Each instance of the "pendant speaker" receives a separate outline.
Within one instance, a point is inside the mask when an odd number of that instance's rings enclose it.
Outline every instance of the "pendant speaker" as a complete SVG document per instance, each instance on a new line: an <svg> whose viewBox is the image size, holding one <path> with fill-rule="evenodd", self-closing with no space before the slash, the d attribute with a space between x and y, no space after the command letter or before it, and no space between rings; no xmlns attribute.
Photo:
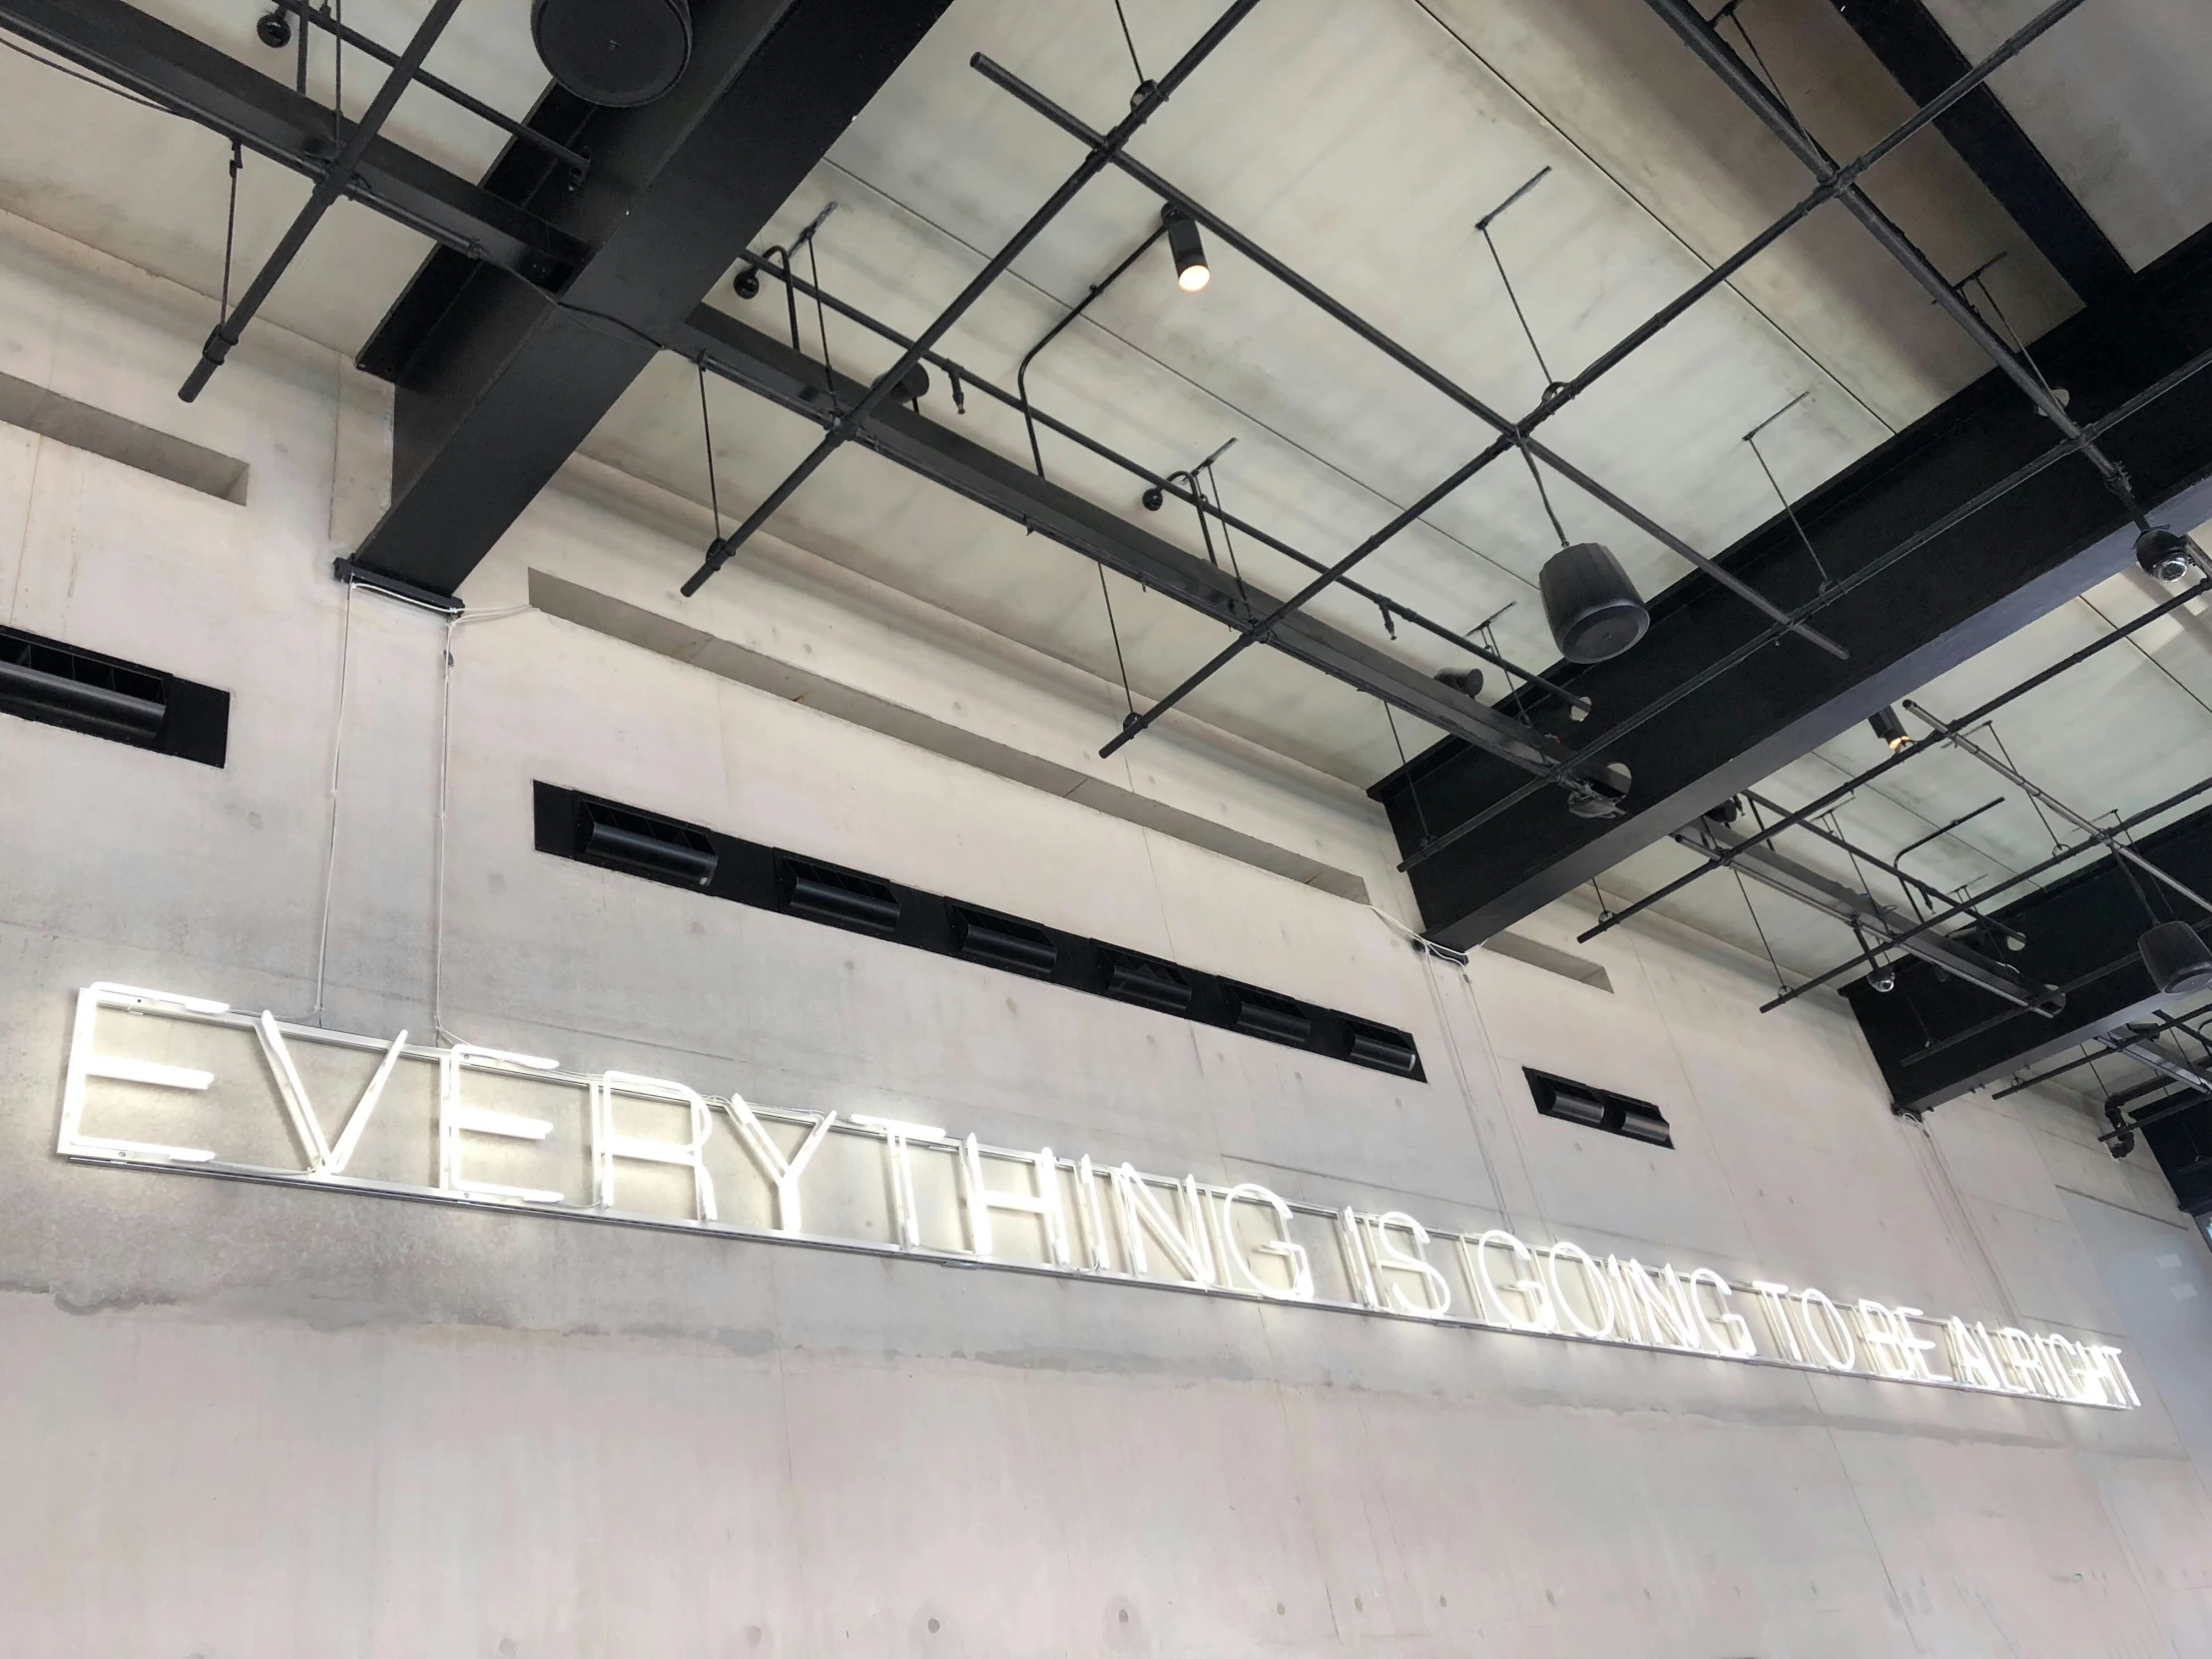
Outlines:
<svg viewBox="0 0 2212 1659"><path fill-rule="evenodd" d="M1650 616L1616 557L1602 544L1590 542L1570 545L1551 557L1540 571L1539 584L1546 617L1561 655L1571 663L1601 663L1634 647L1649 627Z"/></svg>
<svg viewBox="0 0 2212 1659"><path fill-rule="evenodd" d="M692 27L686 0L534 0L530 17L533 41L547 70L562 88L595 105L622 108L647 104L669 92L686 67L693 47Z"/></svg>

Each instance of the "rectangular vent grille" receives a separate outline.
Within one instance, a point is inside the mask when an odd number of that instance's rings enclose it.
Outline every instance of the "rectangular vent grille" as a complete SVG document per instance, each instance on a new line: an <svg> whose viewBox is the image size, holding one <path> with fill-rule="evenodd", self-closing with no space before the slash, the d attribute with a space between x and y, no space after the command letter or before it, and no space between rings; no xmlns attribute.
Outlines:
<svg viewBox="0 0 2212 1659"><path fill-rule="evenodd" d="M539 851L707 893L721 899L854 931L1269 1042L1417 1082L1426 1081L1413 1037L1402 1031L1135 951L615 803L540 782L534 788L535 842Z"/></svg>
<svg viewBox="0 0 2212 1659"><path fill-rule="evenodd" d="M1650 1103L1530 1069L1523 1068L1537 1111L1545 1116L1671 1149L1671 1127L1658 1108Z"/></svg>
<svg viewBox="0 0 2212 1659"><path fill-rule="evenodd" d="M1035 924L956 903L948 903L954 951L964 958L1033 977L1050 979L1057 968L1060 954L1058 944L1049 931Z"/></svg>
<svg viewBox="0 0 2212 1659"><path fill-rule="evenodd" d="M1231 982L1224 984L1233 1004L1232 1025L1245 1033L1296 1046L1306 1046L1313 1033L1313 1019L1308 1010L1294 1000L1269 992Z"/></svg>
<svg viewBox="0 0 2212 1659"><path fill-rule="evenodd" d="M226 758L229 694L153 670L12 629L0 628L0 712L140 748L220 767Z"/></svg>
<svg viewBox="0 0 2212 1659"><path fill-rule="evenodd" d="M901 914L900 900L889 884L868 875L787 856L780 860L779 881L784 907L792 913L844 928L888 937L897 931Z"/></svg>
<svg viewBox="0 0 2212 1659"><path fill-rule="evenodd" d="M707 833L676 822L627 811L604 804L588 803L578 806L578 826L584 857L662 880L702 887L710 886L720 860Z"/></svg>
<svg viewBox="0 0 2212 1659"><path fill-rule="evenodd" d="M1107 948L1100 951L1104 993L1113 999L1140 1004L1167 1013L1182 1014L1192 1005L1193 985L1176 966L1131 952Z"/></svg>

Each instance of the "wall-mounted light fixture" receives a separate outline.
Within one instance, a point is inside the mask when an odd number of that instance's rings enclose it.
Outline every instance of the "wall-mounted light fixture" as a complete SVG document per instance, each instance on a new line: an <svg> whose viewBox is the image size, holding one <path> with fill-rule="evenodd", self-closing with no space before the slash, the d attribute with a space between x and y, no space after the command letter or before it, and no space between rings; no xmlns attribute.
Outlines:
<svg viewBox="0 0 2212 1659"><path fill-rule="evenodd" d="M1197 223L1181 208L1171 204L1162 207L1162 217L1175 265L1179 286L1186 292L1199 292L1210 282L1210 272Z"/></svg>
<svg viewBox="0 0 2212 1659"><path fill-rule="evenodd" d="M1913 740L1893 707L1885 706L1869 719L1869 726L1876 736L1883 741L1893 754L1900 753L1912 745Z"/></svg>

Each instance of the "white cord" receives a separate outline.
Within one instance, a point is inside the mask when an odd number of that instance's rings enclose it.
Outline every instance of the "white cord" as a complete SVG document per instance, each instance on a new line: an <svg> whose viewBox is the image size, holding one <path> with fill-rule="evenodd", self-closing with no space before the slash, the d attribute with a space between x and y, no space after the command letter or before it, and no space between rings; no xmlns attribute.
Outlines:
<svg viewBox="0 0 2212 1659"><path fill-rule="evenodd" d="M344 598L337 700L329 784L329 818L325 851L325 864L316 959L314 1003L304 1023L320 1025L324 1006L326 960L334 875L334 851L339 820L339 793L343 730L347 699L350 634L353 606L354 584L348 582Z"/></svg>
<svg viewBox="0 0 2212 1659"><path fill-rule="evenodd" d="M447 1043L457 1041L442 1022L442 993L445 923L446 859L453 669L455 665L453 637L458 627L468 623L501 620L530 612L536 608L527 604L490 612L448 615L442 647L441 729L438 774L433 922L433 978L431 998L431 1023L434 1040Z"/></svg>

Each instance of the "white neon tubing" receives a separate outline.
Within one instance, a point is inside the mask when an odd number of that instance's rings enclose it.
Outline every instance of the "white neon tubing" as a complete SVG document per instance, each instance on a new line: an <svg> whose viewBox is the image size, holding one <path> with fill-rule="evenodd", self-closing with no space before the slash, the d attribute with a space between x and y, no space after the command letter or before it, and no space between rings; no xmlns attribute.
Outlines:
<svg viewBox="0 0 2212 1659"><path fill-rule="evenodd" d="M85 1135L82 1130L87 1082L94 1077L189 1092L205 1092L214 1082L213 1072L98 1054L95 1045L95 1028L99 1010L111 996L173 1006L193 1012L227 1013L226 1005L102 982L79 992L65 1074L64 1099L56 1150L63 1155L93 1155L185 1163L213 1162L213 1150Z"/></svg>
<svg viewBox="0 0 2212 1659"><path fill-rule="evenodd" d="M833 1110L813 1120L799 1147L787 1158L776 1145L745 1098L735 1091L720 1103L736 1127L741 1143L770 1182L775 1195L775 1231L786 1236L804 1233L801 1183L806 1170L838 1116Z"/></svg>
<svg viewBox="0 0 2212 1659"><path fill-rule="evenodd" d="M1012 1159L1031 1168L1037 1188L1033 1196L990 1189L985 1181L982 1166L982 1153L976 1136L970 1133L961 1144L961 1174L972 1254L985 1258L994 1256L994 1242L989 1211L993 1209L1033 1216L1041 1221L1048 1255L1053 1265L1064 1269L1071 1264L1065 1217L1060 1198L1057 1163L1049 1147L1034 1155L1017 1155Z"/></svg>
<svg viewBox="0 0 2212 1659"><path fill-rule="evenodd" d="M1185 1219L1181 1224L1171 1217L1143 1175L1126 1161L1109 1171L1126 1256L1135 1275L1144 1276L1149 1270L1143 1235L1149 1230L1177 1272L1192 1283L1211 1286L1217 1282L1203 1214L1193 1177L1186 1176L1179 1187Z"/></svg>
<svg viewBox="0 0 2212 1659"><path fill-rule="evenodd" d="M1289 1205L1275 1192L1257 1183L1241 1183L1228 1189L1220 1198L1220 1226L1225 1264L1238 1270L1251 1289L1272 1300L1313 1301L1315 1293L1311 1263L1306 1249L1290 1237L1293 1217ZM1234 1206L1243 1201L1263 1207L1274 1219L1277 1236L1255 1247L1258 1254L1278 1258L1287 1264L1290 1281L1288 1289L1273 1286L1256 1273L1236 1230Z"/></svg>
<svg viewBox="0 0 2212 1659"><path fill-rule="evenodd" d="M1849 1372L1856 1369L1857 1347L1849 1326L1830 1298L1818 1289L1806 1289L1797 1296L1805 1331L1821 1362L1827 1369L1838 1372ZM1826 1316L1825 1324L1840 1339L1841 1347L1829 1342L1822 1329L1822 1323L1811 1316L1816 1301Z"/></svg>
<svg viewBox="0 0 2212 1659"><path fill-rule="evenodd" d="M1557 1318L1569 1334L1599 1340L1608 1340L1613 1337L1617 1322L1617 1313L1612 1292L1597 1264L1581 1246L1558 1240L1546 1251L1545 1276L1548 1281ZM1602 1302L1603 1318L1595 1325L1585 1321L1571 1298L1566 1295L1560 1277L1561 1260L1573 1261L1581 1268L1583 1282L1594 1313Z"/></svg>
<svg viewBox="0 0 2212 1659"><path fill-rule="evenodd" d="M1484 1231L1474 1242L1473 1253L1481 1289L1498 1310L1508 1329L1526 1332L1556 1332L1559 1318L1546 1286L1533 1276L1536 1258L1528 1246L1510 1232L1495 1228ZM1521 1276L1508 1287L1524 1302L1525 1315L1516 1315L1492 1275L1488 1253L1492 1247L1504 1248Z"/></svg>
<svg viewBox="0 0 2212 1659"><path fill-rule="evenodd" d="M459 1091L462 1068L472 1064L490 1070L554 1071L559 1063L552 1059L458 1043L441 1054L439 1127L440 1187L467 1197L536 1205L565 1204L565 1195L557 1191L468 1180L462 1173L462 1134L470 1133L530 1141L543 1141L551 1134L551 1122L464 1105Z"/></svg>
<svg viewBox="0 0 2212 1659"><path fill-rule="evenodd" d="M1684 1283L1683 1295L1705 1339L1714 1351L1726 1357L1742 1359L1757 1355L1757 1346L1747 1322L1729 1307L1734 1289L1716 1270L1705 1267L1693 1269ZM1716 1300L1716 1310L1710 1313L1698 1294L1701 1287L1710 1290Z"/></svg>
<svg viewBox="0 0 2212 1659"><path fill-rule="evenodd" d="M619 1071L606 1071L592 1089L592 1151L595 1203L601 1209L616 1209L614 1186L616 1160L621 1159L689 1169L693 1175L695 1221L712 1222L719 1220L712 1181L705 1165L705 1148L712 1132L712 1120L705 1098L683 1083ZM686 1108L689 1139L673 1141L616 1134L613 1121L613 1103L617 1097L648 1100Z"/></svg>
<svg viewBox="0 0 2212 1659"><path fill-rule="evenodd" d="M1388 1284L1388 1298L1398 1313L1427 1318L1441 1318L1449 1312L1451 1302L1450 1287L1441 1272L1428 1263L1424 1254L1430 1238L1422 1224L1402 1211L1391 1211L1373 1217L1377 1268L1414 1274L1423 1280L1427 1290L1427 1306L1415 1303L1399 1284ZM1390 1235L1393 1228L1405 1233L1413 1245L1410 1251L1400 1248Z"/></svg>
<svg viewBox="0 0 2212 1659"><path fill-rule="evenodd" d="M892 1188L894 1220L901 1249L920 1249L919 1227L907 1150L910 1143L943 1144L949 1140L942 1128L864 1114L852 1114L848 1121L882 1135Z"/></svg>
<svg viewBox="0 0 2212 1659"><path fill-rule="evenodd" d="M1954 1379L1976 1388L1999 1392L2011 1391L2004 1382L1987 1343L1987 1334L1978 1327L1969 1328L1962 1319L1954 1316L1945 1321L1944 1329L1950 1367Z"/></svg>
<svg viewBox="0 0 2212 1659"><path fill-rule="evenodd" d="M1777 1282L1753 1281L1752 1288L1766 1314L1770 1329L1777 1337L1792 1363L1804 1365L1807 1358L1799 1341L1796 1328L1789 1315L1785 1299L1789 1293L1789 1286Z"/></svg>

